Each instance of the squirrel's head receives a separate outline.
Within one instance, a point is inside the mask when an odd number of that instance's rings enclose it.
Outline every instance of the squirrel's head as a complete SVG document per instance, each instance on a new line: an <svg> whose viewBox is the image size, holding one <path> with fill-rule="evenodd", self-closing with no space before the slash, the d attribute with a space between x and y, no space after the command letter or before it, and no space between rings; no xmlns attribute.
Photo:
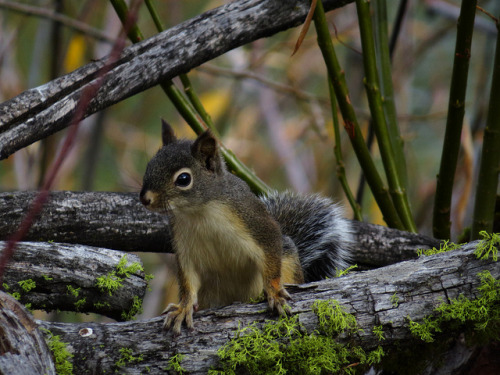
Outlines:
<svg viewBox="0 0 500 375"><path fill-rule="evenodd" d="M207 195L221 188L220 181L226 172L226 167L220 155L217 140L209 130L205 131L194 141L178 140L169 124L162 120L162 136L163 146L151 160L147 166L140 195L140 199L144 206L153 211L166 212L170 210L181 209L185 210L194 209L207 202Z"/></svg>

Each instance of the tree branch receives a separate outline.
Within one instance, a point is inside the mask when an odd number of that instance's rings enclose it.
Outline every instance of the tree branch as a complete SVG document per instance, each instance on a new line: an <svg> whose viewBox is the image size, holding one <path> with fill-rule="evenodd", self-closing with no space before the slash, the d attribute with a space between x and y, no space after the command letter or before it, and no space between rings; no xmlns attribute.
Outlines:
<svg viewBox="0 0 500 375"><path fill-rule="evenodd" d="M166 217L146 210L139 202L137 193L65 192L51 192L50 197L39 218L32 226L25 240L32 241L52 241L70 243L77 243L126 251L172 252L169 224ZM416 257L416 249L439 247L439 241L431 238L367 223L352 221L356 233L358 246L353 252L354 262L361 266L377 267ZM17 230L18 226L36 195L36 192L10 192L0 194L0 240L4 240Z"/></svg>
<svg viewBox="0 0 500 375"><path fill-rule="evenodd" d="M32 309L75 311L87 313L93 312L110 317L117 320L125 320L131 316L123 315L135 310L134 299L144 297L147 286L144 272L140 270L135 270L128 275L122 275L117 267L120 261L125 255L127 261L123 267L128 267L134 264L142 266L142 262L138 256L117 251L81 245L75 245L38 242L22 242L18 244L13 257L7 266L4 277L4 290L12 294L17 294L21 303L28 305ZM99 287L97 281L98 277L107 277L119 282L116 290L111 290ZM5 243L0 241L0 255Z"/></svg>
<svg viewBox="0 0 500 375"><path fill-rule="evenodd" d="M44 18L58 22L65 26L83 34L90 36L98 40L110 43L115 42L115 39L110 37L102 31L93 27L88 24L67 16L45 7L39 7L7 0L0 0L0 7L8 10L38 17Z"/></svg>
<svg viewBox="0 0 500 375"><path fill-rule="evenodd" d="M1 334L0 347L0 374L44 374L51 375L56 373L51 357L52 357L43 336L38 329L31 315L28 311L13 298L0 290L0 330Z"/></svg>
<svg viewBox="0 0 500 375"><path fill-rule="evenodd" d="M85 117L137 93L183 73L232 49L298 25L304 21L310 3L299 0L282 1L276 0L239 0L206 12L152 37L125 49L113 69L104 75L105 82L100 88L88 107L86 111ZM68 74L39 87L31 89L0 105L0 159L3 159L20 149L68 126L83 90L99 76L105 64L105 59L88 64ZM329 10L340 7L353 0L325 0L325 8Z"/></svg>
<svg viewBox="0 0 500 375"><path fill-rule="evenodd" d="M477 241L454 251L403 262L376 270L356 273L344 277L287 288L293 298L291 305L293 314L299 314L300 321L310 333L317 328L317 318L310 308L315 300L335 299L355 316L362 331L348 339L368 350L380 345L387 351L400 349L403 344L413 347L420 341L409 333L407 316L416 322L431 314L438 305L461 295L467 298L476 298L480 282L477 273L487 269L495 279L500 278L500 262L478 260L473 253ZM181 364L188 373L197 374L206 373L209 368L217 363L216 351L232 337L239 326L245 326L255 322L262 323L271 317L265 312L265 304L237 304L223 308L207 310L195 314L195 328L193 332L183 332L175 339L170 332L162 331L162 317L143 321L105 324L92 323L70 324L38 321L40 326L61 337L62 341L70 343L75 355L73 361L77 373L108 373L118 370L116 364L120 356L120 349L129 348L133 356L142 360L127 363L127 374L138 374L149 370L154 374L165 369L171 356L178 353L185 355ZM383 327L384 340L380 341L372 330L375 325ZM92 335L84 337L78 333L83 328L92 328ZM448 338L458 337L459 332L449 330L444 334ZM394 295L399 301L394 304Z"/></svg>

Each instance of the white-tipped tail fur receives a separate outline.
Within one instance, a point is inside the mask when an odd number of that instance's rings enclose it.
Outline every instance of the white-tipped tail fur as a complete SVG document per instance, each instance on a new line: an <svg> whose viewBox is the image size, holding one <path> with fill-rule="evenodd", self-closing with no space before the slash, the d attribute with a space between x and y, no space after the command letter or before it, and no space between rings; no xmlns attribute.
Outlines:
<svg viewBox="0 0 500 375"><path fill-rule="evenodd" d="M330 199L319 195L302 195L289 192L279 193L275 192L265 197L261 197L271 214L280 225L283 235L291 238L298 250L306 282L312 281L335 276L336 269L344 269L348 267L351 261L351 250L354 245L354 231L349 221L344 218L342 208Z"/></svg>

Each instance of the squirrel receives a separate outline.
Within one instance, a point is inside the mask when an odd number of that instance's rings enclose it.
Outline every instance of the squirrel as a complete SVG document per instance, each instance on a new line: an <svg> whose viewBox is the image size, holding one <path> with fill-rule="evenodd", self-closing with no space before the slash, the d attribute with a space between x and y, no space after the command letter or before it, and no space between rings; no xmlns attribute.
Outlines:
<svg viewBox="0 0 500 375"><path fill-rule="evenodd" d="M259 297L264 292L270 309L283 316L290 312L286 302L290 297L283 285L303 283L334 276L336 269L345 269L350 263L350 251L354 244L353 231L349 221L343 217L341 208L328 199L317 195L300 195L288 192L282 193L272 193L265 197L257 197L244 181L228 171L220 152L218 142L209 129L192 141L177 138L169 124L162 120L162 147L147 165L139 200L147 209L168 215L171 226L179 289L179 302L169 304L164 311L164 326L167 330L173 325L174 334L180 334L183 321L189 329L193 329L193 313L199 309L224 306L237 301L248 301Z"/></svg>

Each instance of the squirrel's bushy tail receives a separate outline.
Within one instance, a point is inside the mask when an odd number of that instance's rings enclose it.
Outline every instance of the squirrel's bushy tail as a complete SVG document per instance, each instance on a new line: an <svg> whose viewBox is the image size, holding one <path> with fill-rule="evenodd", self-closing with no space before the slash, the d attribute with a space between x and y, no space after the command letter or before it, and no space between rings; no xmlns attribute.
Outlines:
<svg viewBox="0 0 500 375"><path fill-rule="evenodd" d="M302 195L289 192L280 193L276 192L261 198L276 221L280 224L283 235L291 238L298 251L306 282L318 280L328 277L334 277L337 269L344 269L349 266L351 250L354 244L354 232L350 222L343 217L342 208L329 199L318 195Z"/></svg>

